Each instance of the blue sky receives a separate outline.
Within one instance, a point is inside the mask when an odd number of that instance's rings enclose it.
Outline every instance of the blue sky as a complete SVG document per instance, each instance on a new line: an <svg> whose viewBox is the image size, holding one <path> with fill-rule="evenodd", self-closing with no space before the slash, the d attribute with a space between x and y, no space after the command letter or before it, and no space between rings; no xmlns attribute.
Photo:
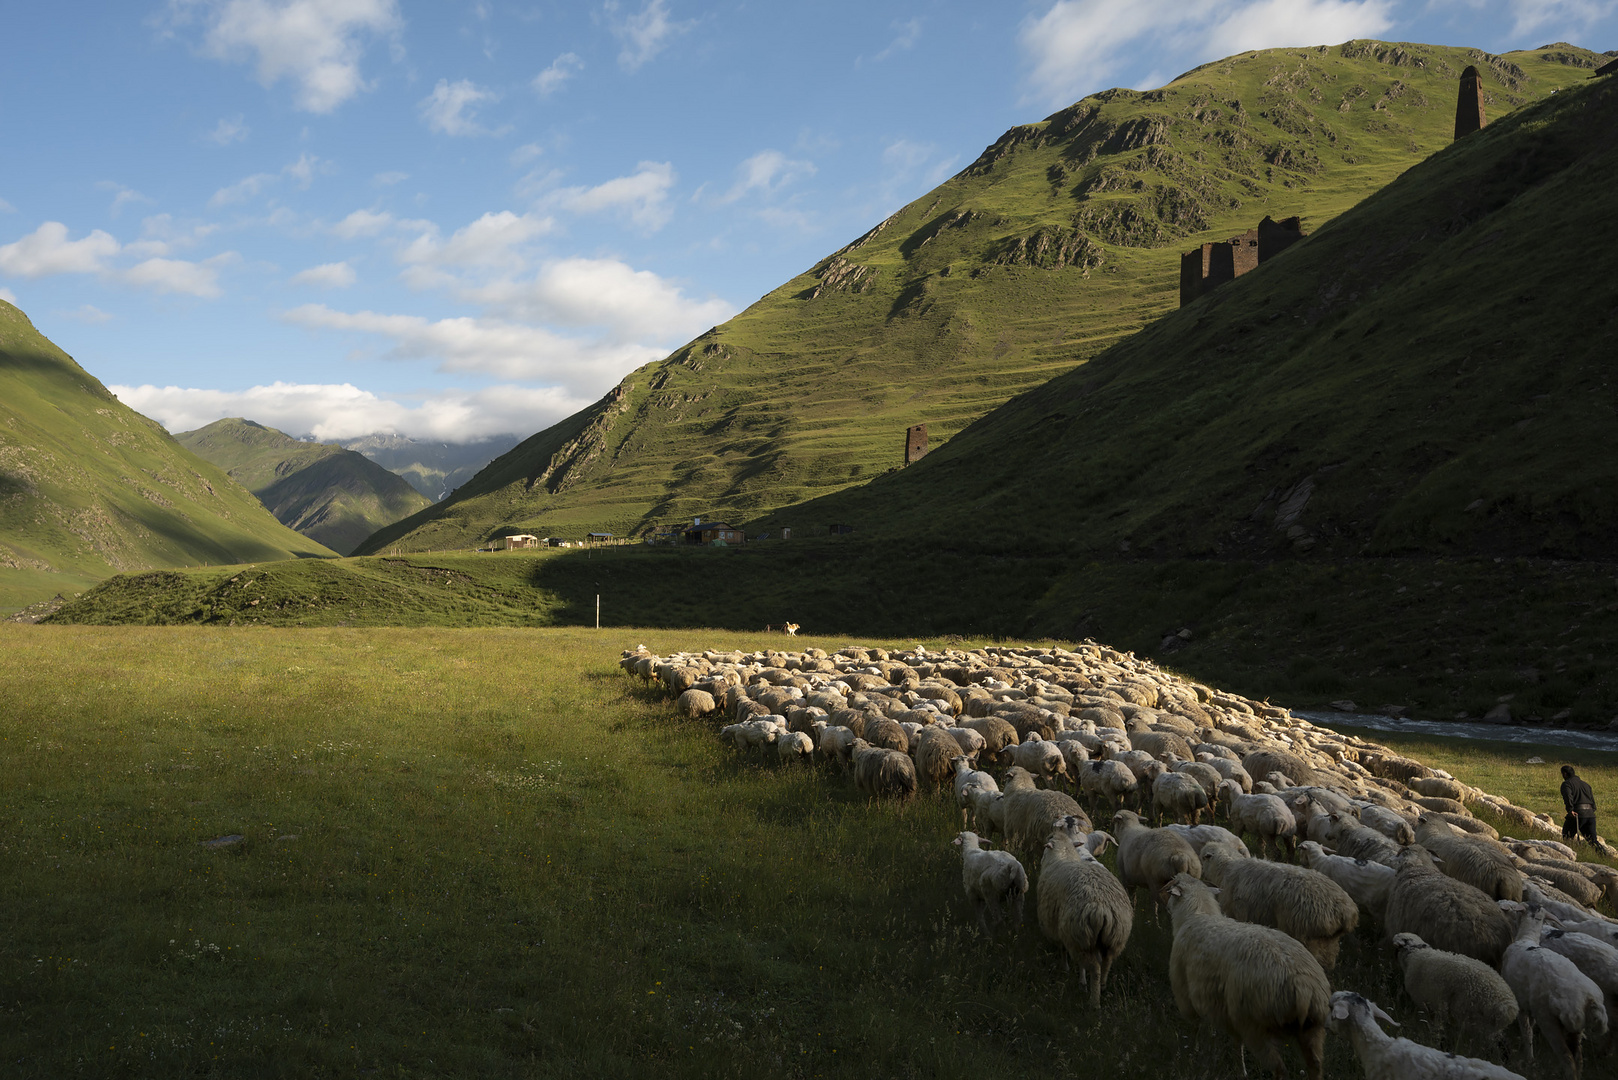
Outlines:
<svg viewBox="0 0 1618 1080"><path fill-rule="evenodd" d="M503 3L498 0L121 0L10 6L0 97L0 292L128 403L177 431L233 414L330 439L382 430L448 440L537 431L598 397L624 374L722 321L961 168L1002 132L1110 85L1153 87L1200 63L1247 49L1375 37L1507 50L1566 40L1599 50L1618 47L1618 0L1105 0L705 3L686 0Z"/></svg>

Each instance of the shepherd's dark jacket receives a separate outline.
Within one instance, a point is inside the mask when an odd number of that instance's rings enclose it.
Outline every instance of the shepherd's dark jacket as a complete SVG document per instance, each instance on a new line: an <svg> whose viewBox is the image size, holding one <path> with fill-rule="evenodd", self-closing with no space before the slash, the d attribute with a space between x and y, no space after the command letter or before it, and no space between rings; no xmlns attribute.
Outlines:
<svg viewBox="0 0 1618 1080"><path fill-rule="evenodd" d="M1589 784L1581 778L1576 776L1563 782L1560 790L1567 812L1581 816L1593 815L1596 809L1593 790Z"/></svg>

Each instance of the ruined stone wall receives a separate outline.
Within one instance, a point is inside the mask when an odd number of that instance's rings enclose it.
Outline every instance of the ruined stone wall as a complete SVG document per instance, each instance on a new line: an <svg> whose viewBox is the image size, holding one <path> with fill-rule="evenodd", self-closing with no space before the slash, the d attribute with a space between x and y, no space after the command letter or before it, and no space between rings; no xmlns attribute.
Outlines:
<svg viewBox="0 0 1618 1080"><path fill-rule="evenodd" d="M1302 238L1301 220L1294 216L1277 223L1267 215L1255 229L1224 241L1205 244L1182 256L1180 298L1182 307L1216 287L1253 270L1260 264Z"/></svg>
<svg viewBox="0 0 1618 1080"><path fill-rule="evenodd" d="M905 447L905 461L907 465L921 459L928 451L928 426L924 423L910 427L907 431Z"/></svg>

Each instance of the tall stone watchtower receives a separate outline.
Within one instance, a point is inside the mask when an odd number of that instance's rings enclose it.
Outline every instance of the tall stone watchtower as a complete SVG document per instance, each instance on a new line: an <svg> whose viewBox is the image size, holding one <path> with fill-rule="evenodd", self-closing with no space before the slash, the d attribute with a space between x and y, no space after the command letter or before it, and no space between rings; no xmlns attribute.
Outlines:
<svg viewBox="0 0 1618 1080"><path fill-rule="evenodd" d="M1484 113L1482 91L1479 72L1475 66L1468 66L1463 72L1460 79L1454 134L1456 140L1486 126L1486 118Z"/></svg>

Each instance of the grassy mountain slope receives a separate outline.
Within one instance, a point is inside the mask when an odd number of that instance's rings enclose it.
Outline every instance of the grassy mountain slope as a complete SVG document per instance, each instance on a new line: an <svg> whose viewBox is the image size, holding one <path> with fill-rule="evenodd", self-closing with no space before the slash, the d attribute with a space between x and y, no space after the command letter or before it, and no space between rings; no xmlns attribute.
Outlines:
<svg viewBox="0 0 1618 1080"><path fill-rule="evenodd" d="M337 440L337 444L358 452L402 478L431 501L442 499L476 474L493 459L509 450L520 440L513 435L503 435L468 443L448 443L416 439L395 434L376 433L356 438Z"/></svg>
<svg viewBox="0 0 1618 1080"><path fill-rule="evenodd" d="M1499 57L1464 49L1352 41L1342 46L1252 52L1204 66L1151 93L1115 90L1092 96L1040 122L1011 129L963 172L671 357L635 371L599 403L518 445L439 505L378 533L360 551L467 546L503 529L544 533L602 527L621 534L691 515L750 517L879 476L900 463L904 428L925 421L936 444L1007 400L1080 364L1178 305L1178 255L1194 244L1244 231L1264 216L1301 215L1311 230L1345 210L1451 140L1458 74L1469 63L1481 68L1492 116L1586 79L1599 54L1561 45Z"/></svg>
<svg viewBox="0 0 1618 1080"><path fill-rule="evenodd" d="M173 441L158 425L128 408L36 329L19 309L0 301L0 609L15 608L52 595L80 590L115 573L166 567L332 556L331 550L281 525L241 486Z"/></svg>
<svg viewBox="0 0 1618 1080"><path fill-rule="evenodd" d="M1618 494L1611 474L1618 435L1618 185L1618 80L1603 77L1541 101L1442 151L1258 270L1182 309L1091 361L1004 406L904 473L778 515L780 522L854 521L877 536L946 537L954 544L1097 557L1342 557L1411 554L1618 558ZM968 529L945 506L975 522L1027 522L1026 530Z"/></svg>
<svg viewBox="0 0 1618 1080"><path fill-rule="evenodd" d="M360 454L336 445L302 442L282 432L242 418L228 418L174 437L180 444L224 470L261 500L279 522L345 555L376 530L431 505L431 500L414 489L406 480Z"/></svg>

